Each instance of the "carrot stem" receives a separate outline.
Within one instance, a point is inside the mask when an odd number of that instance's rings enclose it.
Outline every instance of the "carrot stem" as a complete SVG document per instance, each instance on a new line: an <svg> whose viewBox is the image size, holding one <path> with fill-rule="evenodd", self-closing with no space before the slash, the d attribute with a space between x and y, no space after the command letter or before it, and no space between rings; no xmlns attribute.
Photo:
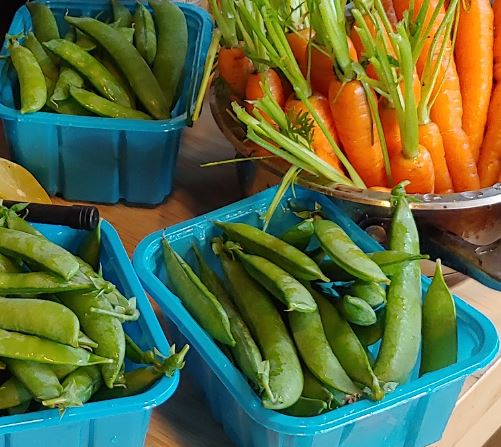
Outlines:
<svg viewBox="0 0 501 447"><path fill-rule="evenodd" d="M211 8L211 11L214 16L218 26L222 34L224 43L227 48L233 48L238 46L238 40L235 23L235 18L230 14L228 14L229 8L228 6L231 5L232 0L221 0L221 7L218 5L217 0L209 0Z"/></svg>

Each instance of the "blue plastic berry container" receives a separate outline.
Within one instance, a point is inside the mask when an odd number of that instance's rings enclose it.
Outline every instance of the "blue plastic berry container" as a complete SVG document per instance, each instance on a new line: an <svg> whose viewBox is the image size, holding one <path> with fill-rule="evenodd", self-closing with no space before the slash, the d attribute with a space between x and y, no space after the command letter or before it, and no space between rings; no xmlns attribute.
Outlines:
<svg viewBox="0 0 501 447"><path fill-rule="evenodd" d="M0 447L28 447L41 446L64 447L140 447L144 445L153 407L160 405L172 396L179 384L179 371L170 378L164 377L149 389L139 395L107 401L86 403L81 408L69 408L62 417L57 409L33 412L20 415L0 417ZM101 260L104 277L113 282L126 297L136 296L138 308L141 314L139 320L125 324L124 329L138 345L144 349L155 346L164 354L169 354L169 345L151 306L143 290L117 233L107 221L102 222L102 247ZM51 225L37 225L38 229L51 240L71 250L76 249L85 232L79 230L75 230L68 227Z"/></svg>
<svg viewBox="0 0 501 447"><path fill-rule="evenodd" d="M3 121L4 131L13 159L28 169L37 179L50 195L61 194L65 199L105 203L115 203L122 199L131 203L154 205L161 203L171 192L182 131L188 124L188 113L192 108L197 95L212 34L212 20L207 12L199 7L187 4L179 4L187 19L189 38L189 44L180 96L169 120L150 121L65 115L44 112L22 115L15 105L18 87L17 76L8 60L0 60L0 117ZM63 18L65 14L94 17L101 11L107 11L111 2L107 0L42 0L48 4L56 17L62 36L68 28ZM9 34L27 33L32 28L30 14L24 5L17 12L10 26ZM125 0L123 4L133 10L135 1ZM5 41L0 54L7 54Z"/></svg>
<svg viewBox="0 0 501 447"><path fill-rule="evenodd" d="M459 343L458 362L444 369L418 377L418 365L407 382L378 402L362 400L318 416L306 418L291 417L265 408L244 377L192 317L176 296L167 289L163 282L166 274L162 259L161 237L163 233L176 251L190 262L194 260L191 245L196 242L211 265L220 273L219 263L210 250L210 240L221 232L213 225L213 220L236 221L259 225L260 217L270 203L277 188L273 188L218 210L149 235L138 246L134 255L133 264L147 292L155 299L170 322L170 332L177 343L189 342L193 348L189 355L186 371L191 376L207 402L215 419L221 423L227 435L238 447L367 447L422 447L437 441L441 438L462 386L467 376L486 366L493 360L499 349L498 335L494 326L487 318L456 296ZM364 251L375 251L382 248L352 221L324 195L296 187L296 201L312 206L315 202L320 204L326 216L340 225ZM291 196L286 195L268 231L279 236L299 219L285 209ZM423 276L423 292L429 287L430 280Z"/></svg>

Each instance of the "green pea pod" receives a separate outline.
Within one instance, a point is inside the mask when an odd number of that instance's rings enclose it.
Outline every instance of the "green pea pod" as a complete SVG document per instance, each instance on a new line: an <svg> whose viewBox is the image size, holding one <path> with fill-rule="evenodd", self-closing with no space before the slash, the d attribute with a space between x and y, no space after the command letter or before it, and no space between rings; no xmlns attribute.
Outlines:
<svg viewBox="0 0 501 447"><path fill-rule="evenodd" d="M316 280L320 280L328 282L329 280L321 271L319 267L314 261L301 251L287 243L250 225L242 223L235 223L215 222L216 226L222 229L229 239L241 245L247 253L257 255L265 258L272 262L286 271L297 279L311 281Z"/></svg>
<svg viewBox="0 0 501 447"><path fill-rule="evenodd" d="M348 295L344 295L340 304L340 309L348 322L362 326L369 326L375 324L377 320L375 312L367 302L360 298Z"/></svg>
<svg viewBox="0 0 501 447"><path fill-rule="evenodd" d="M235 340L231 332L229 319L224 309L219 302L200 280L189 266L172 249L166 239L162 239L162 242L165 266L168 273L168 285L180 299L190 313L197 321L213 338L222 343L231 346L235 346Z"/></svg>
<svg viewBox="0 0 501 447"><path fill-rule="evenodd" d="M319 400L323 401L327 403L328 408L332 408L331 404L333 400L333 395L330 390L323 385L307 368L303 368L304 384L302 393L302 397Z"/></svg>
<svg viewBox="0 0 501 447"><path fill-rule="evenodd" d="M216 254L220 257L229 288L236 305L260 348L264 358L269 361L269 383L273 398L265 394L262 398L263 407L271 409L282 409L292 406L299 398L303 388L303 374L295 346L279 313L265 289L252 279L238 261L233 260L217 243L214 247Z"/></svg>
<svg viewBox="0 0 501 447"><path fill-rule="evenodd" d="M381 339L383 335L384 328L385 322L385 316L386 312L385 308L381 308L376 310L376 314L377 320L375 324L368 326L360 326L352 324L351 326L353 330L359 339L361 343L365 346L369 346L375 343Z"/></svg>
<svg viewBox="0 0 501 447"><path fill-rule="evenodd" d="M101 225L102 219L100 219L97 226L93 230L88 232L80 244L77 250L77 255L84 261L92 267L95 272L99 271L100 260L101 246Z"/></svg>
<svg viewBox="0 0 501 447"><path fill-rule="evenodd" d="M57 113L66 115L85 116L93 116L94 114L90 111L81 106L74 98L70 97L69 99L61 101L49 101L46 106L53 111Z"/></svg>
<svg viewBox="0 0 501 447"><path fill-rule="evenodd" d="M400 272L393 276L387 295L386 316L384 334L374 370L378 378L385 382L403 383L407 380L417 361L421 343L421 273L418 261L411 261L401 268ZM419 254L419 237L415 222L408 204L403 187L399 186L392 191L392 195L396 204L394 211L390 229L389 248L413 254Z"/></svg>
<svg viewBox="0 0 501 447"><path fill-rule="evenodd" d="M146 61L150 66L154 62L157 50L157 41L153 17L149 11L142 3L138 2L134 16L134 22L135 26L134 37L135 46Z"/></svg>
<svg viewBox="0 0 501 447"><path fill-rule="evenodd" d="M297 224L290 228L282 235L281 239L291 245L302 251L304 251L309 244L311 239L314 234L314 230L313 219L306 219Z"/></svg>
<svg viewBox="0 0 501 447"><path fill-rule="evenodd" d="M56 376L60 381L64 379L67 376L74 371L80 367L76 365L67 365L61 364L59 365L49 365L50 367L56 375Z"/></svg>
<svg viewBox="0 0 501 447"><path fill-rule="evenodd" d="M18 406L27 401L31 401L32 397L31 393L28 390L19 380L14 377L11 377L5 382L0 386L0 410L4 410L10 408Z"/></svg>
<svg viewBox="0 0 501 447"><path fill-rule="evenodd" d="M423 307L422 346L421 356L420 375L444 368L457 362L458 341L456 312L454 299L445 282L442 271L440 260L437 259L435 273L432 282L426 294Z"/></svg>
<svg viewBox="0 0 501 447"><path fill-rule="evenodd" d="M349 394L357 395L360 391L351 380L341 365L339 361L333 352L326 337L319 312L317 311L307 313L297 312L290 312L288 315L289 326L301 356L309 370L324 384Z"/></svg>
<svg viewBox="0 0 501 447"><path fill-rule="evenodd" d="M153 350L143 351L137 345L131 338L131 337L125 334L126 345L126 349L125 354L128 359L135 363L140 364L147 364L158 365L159 363Z"/></svg>
<svg viewBox="0 0 501 447"><path fill-rule="evenodd" d="M58 275L42 272L29 272L27 273L0 273L0 295L37 295L51 293L55 293L79 290L90 290L95 288L94 283L87 277L79 273L74 276L68 281L64 280Z"/></svg>
<svg viewBox="0 0 501 447"><path fill-rule="evenodd" d="M101 374L99 368L94 365L78 368L67 376L63 383L63 390L61 395L57 397L43 400L42 403L44 406L52 408L57 407L62 410L69 407L81 406L91 398L97 391L100 387L102 382Z"/></svg>
<svg viewBox="0 0 501 447"><path fill-rule="evenodd" d="M11 210L6 210L5 213L7 228L19 231L33 235L45 238L38 230L23 218L19 217L17 213Z"/></svg>
<svg viewBox="0 0 501 447"><path fill-rule="evenodd" d="M116 80L102 64L94 57L82 49L76 44L63 39L58 39L43 43L45 46L63 59L80 73L84 75L96 89L99 92L105 97L119 105L130 107L130 102L126 91L120 86Z"/></svg>
<svg viewBox="0 0 501 447"><path fill-rule="evenodd" d="M78 346L92 351L93 350L98 347L98 344L84 333L81 330L79 333L78 342Z"/></svg>
<svg viewBox="0 0 501 447"><path fill-rule="evenodd" d="M383 286L377 283L371 282L365 282L357 280L349 287L348 292L349 295L359 298L363 300L373 308L376 308L386 303L386 292Z"/></svg>
<svg viewBox="0 0 501 447"><path fill-rule="evenodd" d="M12 407L7 410L9 415L16 415L23 414L27 412L30 406L32 401L30 400L25 400L27 401L23 402L16 406Z"/></svg>
<svg viewBox="0 0 501 447"><path fill-rule="evenodd" d="M77 27L95 39L111 56L122 70L131 86L148 113L157 119L165 119L170 117L169 107L166 101L164 94L151 70L146 62L134 46L126 40L122 34L108 25L97 20L87 17L83 17L79 18L66 16L65 20L69 23ZM172 52L172 47L167 50Z"/></svg>
<svg viewBox="0 0 501 447"><path fill-rule="evenodd" d="M122 71L117 66L115 62L104 50L99 53L99 59L101 62L113 76L122 88L127 92L131 106L132 108L136 108L135 96L128 81L125 77Z"/></svg>
<svg viewBox="0 0 501 447"><path fill-rule="evenodd" d="M131 27L133 21L133 17L128 8L123 5L117 0L111 0L112 9L113 15L113 19L117 26L118 27Z"/></svg>
<svg viewBox="0 0 501 447"><path fill-rule="evenodd" d="M121 27L120 27L116 29L123 34L123 35L129 43L133 43L135 30L133 29L135 28Z"/></svg>
<svg viewBox="0 0 501 447"><path fill-rule="evenodd" d="M34 34L31 31L25 38L23 45L31 51L35 57L44 75L54 81L58 80L59 71L56 65L51 58Z"/></svg>
<svg viewBox="0 0 501 447"><path fill-rule="evenodd" d="M181 9L173 2L166 0L149 0L149 3L153 10L157 34L157 50L153 65L153 72L166 99L168 110L170 110L174 107L181 78L183 74L188 46L188 30L185 16Z"/></svg>
<svg viewBox="0 0 501 447"><path fill-rule="evenodd" d="M56 20L50 8L45 3L31 2L27 2L26 5L30 13L32 21L34 32L40 42L45 42L54 39L58 39L60 36Z"/></svg>
<svg viewBox="0 0 501 447"><path fill-rule="evenodd" d="M17 332L12 332L0 329L0 356L10 358L25 360L30 360L43 363L56 364L69 364L83 366L92 364L111 363L111 359L101 357L80 348L75 348L35 336L22 334Z"/></svg>
<svg viewBox="0 0 501 447"><path fill-rule="evenodd" d="M193 249L197 259L200 271L200 277L202 281L213 295L218 299L228 316L232 334L236 342L235 346L231 348L232 355L237 365L247 378L259 389L264 390L271 396L267 375L262 372L269 368L269 365L263 365L263 360L261 353L248 328L235 307L231 298L219 278L206 262L197 246L193 244Z"/></svg>
<svg viewBox="0 0 501 447"><path fill-rule="evenodd" d="M281 413L291 416L300 417L310 417L318 415L329 409L328 408L328 404L324 401L301 396L293 405L285 409L281 410Z"/></svg>
<svg viewBox="0 0 501 447"><path fill-rule="evenodd" d="M325 259L319 264L322 271L326 275L333 281L352 281L356 279L353 275L350 274L340 267L330 259Z"/></svg>
<svg viewBox="0 0 501 447"><path fill-rule="evenodd" d="M76 40L76 30L74 27L70 26L67 31L63 38L72 42L75 42Z"/></svg>
<svg viewBox="0 0 501 447"><path fill-rule="evenodd" d="M2 254L0 254L0 273L18 273L22 271L22 269L21 265L10 258Z"/></svg>
<svg viewBox="0 0 501 447"><path fill-rule="evenodd" d="M399 272L402 267L411 261L429 259L429 255L417 254L410 254L405 252L394 250L387 250L383 251L375 252L367 254L372 260L378 264L383 272L390 277Z"/></svg>
<svg viewBox="0 0 501 447"><path fill-rule="evenodd" d="M81 106L97 115L107 117L117 118L136 119L151 120L150 116L137 110L115 103L86 90L72 86L70 86L70 94Z"/></svg>
<svg viewBox="0 0 501 447"><path fill-rule="evenodd" d="M230 242L225 245L232 250L237 256L248 273L274 296L286 306L286 311L309 312L315 311L316 305L311 295L303 285L284 270L264 258L259 256L246 254Z"/></svg>
<svg viewBox="0 0 501 447"><path fill-rule="evenodd" d="M35 299L9 298L4 298L0 297L0 328L17 332L40 336L57 342L75 347L79 346L78 342L80 325L77 317L73 312L62 305L51 301Z"/></svg>
<svg viewBox="0 0 501 447"><path fill-rule="evenodd" d="M65 293L58 295L62 303L74 312L77 316L83 329L88 336L98 344L95 353L100 356L108 358L112 360L109 365L103 365L102 369L102 373L105 384L110 388L112 388L124 360L125 352L125 336L121 322L115 317L108 315L104 315L95 311L102 309L106 311L113 311L112 307L98 290L83 294L78 292L72 293Z"/></svg>
<svg viewBox="0 0 501 447"><path fill-rule="evenodd" d="M20 112L23 114L36 112L44 107L47 97L47 88L44 75L33 53L28 49L21 46L16 40L10 42L7 46L8 51L11 57L12 63L17 74L20 86L21 106Z"/></svg>
<svg viewBox="0 0 501 447"><path fill-rule="evenodd" d="M334 305L327 299L315 290L311 289L319 310L326 337L334 353L344 369L351 379L370 388L374 399L379 400L384 397L384 393L373 371L366 354L365 349L348 323L339 313Z"/></svg>
<svg viewBox="0 0 501 447"><path fill-rule="evenodd" d="M76 29L76 37L75 44L79 46L82 50L89 52L95 49L97 45L95 41L80 30Z"/></svg>
<svg viewBox="0 0 501 447"><path fill-rule="evenodd" d="M322 248L333 261L344 270L354 276L368 282L389 283L389 279L384 275L379 266L366 255L349 237L340 226L331 221L323 219L316 219L314 223L315 234Z"/></svg>
<svg viewBox="0 0 501 447"><path fill-rule="evenodd" d="M70 96L69 87L72 85L78 87L83 87L84 83L84 79L76 71L71 68L67 67L62 67L53 92L50 98L50 101L61 101L66 100L72 96Z"/></svg>
<svg viewBox="0 0 501 447"><path fill-rule="evenodd" d="M13 359L5 359L10 372L26 387L32 396L39 400L52 399L60 395L63 389L55 373L49 365L37 362Z"/></svg>
<svg viewBox="0 0 501 447"><path fill-rule="evenodd" d="M101 388L93 397L92 401L99 401L126 397L142 393L148 389L163 376L171 377L176 371L182 369L185 363L185 357L189 349L189 345L185 345L179 353L174 352L174 345L172 348L172 354L164 361L160 367L154 366L150 366L143 368L139 368L125 373L126 388L122 387L116 387L112 389Z"/></svg>

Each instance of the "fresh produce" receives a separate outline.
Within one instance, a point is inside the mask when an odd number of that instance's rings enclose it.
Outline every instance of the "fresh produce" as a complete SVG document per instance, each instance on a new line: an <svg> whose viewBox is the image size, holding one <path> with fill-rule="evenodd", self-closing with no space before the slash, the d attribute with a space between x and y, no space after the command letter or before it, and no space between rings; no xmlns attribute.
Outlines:
<svg viewBox="0 0 501 447"><path fill-rule="evenodd" d="M390 250L365 254L350 237L347 229L330 220L316 204L303 204L305 210L289 209L281 212L296 215L301 221L280 232L282 239L248 224L241 216L238 223L215 221L206 234L219 230L222 234L203 247L195 246L194 250L201 278L173 250L177 241L162 239L166 273L160 276L173 293L177 294L195 320L217 341L221 341L211 328L225 327L227 319L235 343L223 351L244 375L261 399L263 406L293 416L303 417L314 416L362 398L380 401L397 386L406 382L417 368L418 356L422 352L421 374L453 364L457 350L454 302L438 270L422 310L420 259L418 235L405 193L404 184L392 189L394 209L390 237ZM321 247L322 257L318 256L320 269L329 268L330 281L322 275L310 276L299 266L309 265L312 258L288 242L314 253ZM307 309L296 305L298 296L310 298L314 305ZM204 306L217 307L214 303L222 305L217 313L202 312ZM216 258L221 263L223 278L216 273ZM179 265L190 274L181 277ZM209 289L200 295L202 282ZM274 216L274 225L283 226ZM440 323L441 319L447 322L443 329Z"/></svg>
<svg viewBox="0 0 501 447"><path fill-rule="evenodd" d="M129 301L112 284L99 275L100 227L86 235L78 249L78 253L95 266L89 264L51 241L17 214L23 210L22 204L10 208L0 207L0 291L0 368L2 372L2 383L0 387L0 411L15 414L43 407L64 409L73 406L81 406L100 391L102 399L118 397L140 393L151 386L164 375L170 376L182 366L188 347L166 358L153 347L144 353L123 330L122 322L135 320L140 316L132 297ZM132 360L153 365L133 372L125 370L126 343L133 345Z"/></svg>

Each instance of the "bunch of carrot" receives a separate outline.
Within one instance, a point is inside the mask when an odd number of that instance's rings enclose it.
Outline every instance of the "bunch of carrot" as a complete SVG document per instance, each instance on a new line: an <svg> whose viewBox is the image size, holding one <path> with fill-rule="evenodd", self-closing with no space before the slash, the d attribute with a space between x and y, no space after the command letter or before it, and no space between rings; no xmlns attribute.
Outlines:
<svg viewBox="0 0 501 447"><path fill-rule="evenodd" d="M217 63L219 75L231 90L235 100L232 105L234 113L247 127L247 137L262 149L260 155L270 153L291 163L288 182L304 171L331 182L371 188L389 188L403 180L409 180L408 192L442 194L480 189L498 182L501 169L501 0L495 0L493 8L488 0L353 0L348 7L345 0L209 0L222 37Z"/></svg>

